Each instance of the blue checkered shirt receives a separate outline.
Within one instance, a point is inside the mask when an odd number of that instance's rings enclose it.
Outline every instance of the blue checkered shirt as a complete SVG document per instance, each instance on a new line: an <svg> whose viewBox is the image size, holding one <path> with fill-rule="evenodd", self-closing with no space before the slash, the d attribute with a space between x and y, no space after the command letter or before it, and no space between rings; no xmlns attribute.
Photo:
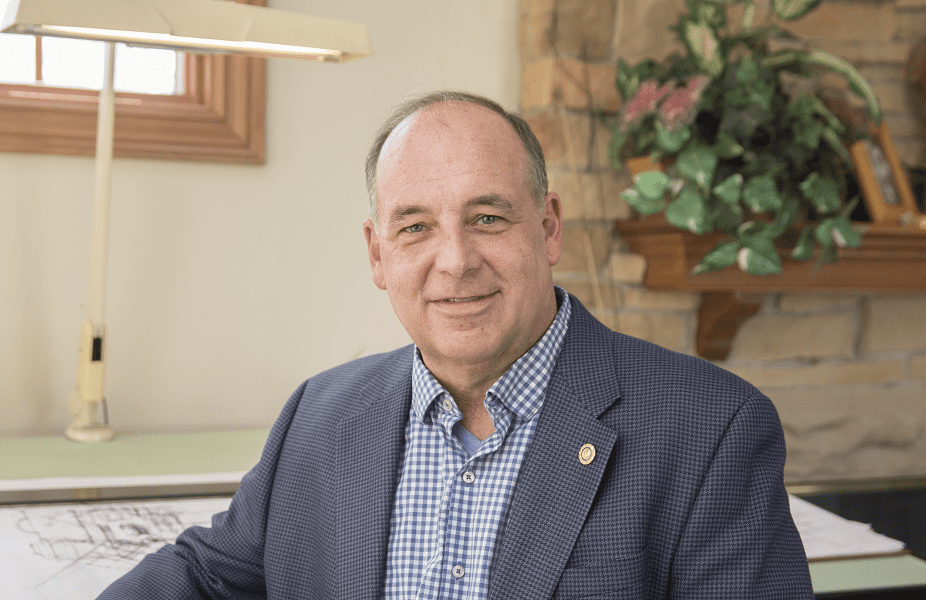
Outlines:
<svg viewBox="0 0 926 600"><path fill-rule="evenodd" d="M406 448L392 515L384 596L388 599L439 599L470 600L486 598L500 531L504 530L512 492L525 452L533 435L551 373L564 338L571 311L568 293L557 287L561 300L557 315L546 333L495 382L487 392L485 403L496 430L471 454L454 433L454 426L463 416L453 399L424 365L416 348L414 355L411 410L405 433Z"/></svg>

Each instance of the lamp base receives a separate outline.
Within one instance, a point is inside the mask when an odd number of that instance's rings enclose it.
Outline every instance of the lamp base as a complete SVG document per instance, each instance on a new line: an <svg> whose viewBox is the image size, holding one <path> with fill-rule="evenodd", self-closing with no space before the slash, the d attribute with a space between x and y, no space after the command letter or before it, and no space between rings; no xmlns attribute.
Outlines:
<svg viewBox="0 0 926 600"><path fill-rule="evenodd" d="M76 442L103 442L108 441L114 437L115 431L108 423L108 419L105 415L105 404L103 423L98 422L96 415L98 402L84 402L76 388L70 392L68 401L70 410L74 418L73 422L67 427L65 432L66 438Z"/></svg>
<svg viewBox="0 0 926 600"><path fill-rule="evenodd" d="M103 442L111 440L115 436L115 431L110 425L102 425L80 426L73 424L68 426L65 432L66 437L72 441L79 442Z"/></svg>

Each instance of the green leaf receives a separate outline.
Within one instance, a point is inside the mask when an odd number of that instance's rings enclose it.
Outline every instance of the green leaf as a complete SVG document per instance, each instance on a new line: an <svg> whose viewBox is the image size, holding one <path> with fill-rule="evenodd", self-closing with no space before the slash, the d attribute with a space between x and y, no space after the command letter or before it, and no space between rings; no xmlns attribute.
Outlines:
<svg viewBox="0 0 926 600"><path fill-rule="evenodd" d="M741 156L745 151L742 145L740 145L734 137L726 132L722 131L718 134L715 146L716 151L719 157L727 159Z"/></svg>
<svg viewBox="0 0 926 600"><path fill-rule="evenodd" d="M634 178L635 187L642 195L647 200L656 200L662 198L665 194L669 181L668 176L663 171L654 170L639 173Z"/></svg>
<svg viewBox="0 0 926 600"><path fill-rule="evenodd" d="M744 29L751 28L754 24L755 10L755 6L753 0L747 0L747 4L743 13L741 23L741 27Z"/></svg>
<svg viewBox="0 0 926 600"><path fill-rule="evenodd" d="M795 20L805 15L815 8L822 0L773 0L773 9L775 14L779 17L786 20Z"/></svg>
<svg viewBox="0 0 926 600"><path fill-rule="evenodd" d="M742 245L737 241L722 243L712 249L691 272L695 275L723 269L734 264L737 259L737 254Z"/></svg>
<svg viewBox="0 0 926 600"><path fill-rule="evenodd" d="M859 247L862 242L862 237L860 233L846 217L839 216L827 219L821 222L817 229L817 239L823 245L834 245L841 248L845 247L854 248Z"/></svg>
<svg viewBox="0 0 926 600"><path fill-rule="evenodd" d="M741 269L753 275L767 275L780 273L782 268L781 260L773 243L765 238L753 238L743 242L745 246L738 251L737 261Z"/></svg>
<svg viewBox="0 0 926 600"><path fill-rule="evenodd" d="M665 198L660 198L657 200L651 200L647 199L635 188L627 188L620 195L634 210L643 215L650 215L662 211L665 206Z"/></svg>
<svg viewBox="0 0 926 600"><path fill-rule="evenodd" d="M832 231L835 223L833 218L831 218L822 220L813 233L817 242L824 248L831 248L835 247L836 243L832 236Z"/></svg>
<svg viewBox="0 0 926 600"><path fill-rule="evenodd" d="M853 92L865 101L868 113L875 124L880 124L882 117L879 101L870 85L856 68L847 61L821 50L813 50L800 58L806 63L827 68L841 75L845 78Z"/></svg>
<svg viewBox="0 0 926 600"><path fill-rule="evenodd" d="M814 149L819 148L821 136L825 125L821 123L815 120L804 124L796 130L795 141L810 149Z"/></svg>
<svg viewBox="0 0 926 600"><path fill-rule="evenodd" d="M804 196L818 212L825 214L833 213L839 211L842 204L838 184L832 177L826 176L821 176L819 172L813 171L805 180L799 184L799 188Z"/></svg>
<svg viewBox="0 0 926 600"><path fill-rule="evenodd" d="M862 242L862 236L858 229L847 220L838 217L833 228L833 236L837 246L841 247L854 248L861 246Z"/></svg>
<svg viewBox="0 0 926 600"><path fill-rule="evenodd" d="M799 93L795 99L786 105L787 112L794 117L803 122L812 120L816 112L816 108L813 101L810 96L805 93Z"/></svg>
<svg viewBox="0 0 926 600"><path fill-rule="evenodd" d="M734 233L741 223L744 217L744 213L741 204L727 204L723 202L718 202L709 204L709 222L712 224L712 228L730 234Z"/></svg>
<svg viewBox="0 0 926 600"><path fill-rule="evenodd" d="M823 118L828 126L835 130L837 133L841 134L845 132L845 126L825 105L820 98L813 96L809 96L815 114Z"/></svg>
<svg viewBox="0 0 926 600"><path fill-rule="evenodd" d="M751 105L735 110L725 110L721 118L720 131L739 140L749 140L755 133L761 124L771 118L768 111L759 106Z"/></svg>
<svg viewBox="0 0 926 600"><path fill-rule="evenodd" d="M731 84L725 91L725 98L728 104L740 107L750 107L755 106L766 112L770 110L776 91L774 82L763 77L758 64L751 56L744 56L738 61Z"/></svg>
<svg viewBox="0 0 926 600"><path fill-rule="evenodd" d="M737 83L744 85L749 85L755 83L759 78L758 65L751 57L745 56L739 63L735 75Z"/></svg>
<svg viewBox="0 0 926 600"><path fill-rule="evenodd" d="M684 176L697 184L701 189L706 190L710 188L717 165L718 161L718 157L712 149L705 147L698 147L687 150L679 155L676 165L680 173Z"/></svg>
<svg viewBox="0 0 926 600"><path fill-rule="evenodd" d="M655 133L649 128L643 128L636 131L636 133L632 136L632 155L636 156L640 155L649 154L655 140Z"/></svg>
<svg viewBox="0 0 926 600"><path fill-rule="evenodd" d="M722 55L720 43L714 32L708 25L691 20L683 18L680 27L680 36L698 65L704 72L713 77L720 75L724 68L724 59Z"/></svg>
<svg viewBox="0 0 926 600"><path fill-rule="evenodd" d="M618 62L618 69L616 79L616 86L624 100L628 99L633 97L639 84L640 80L634 69L622 58Z"/></svg>
<svg viewBox="0 0 926 600"><path fill-rule="evenodd" d="M627 100L633 97L637 90L641 82L652 77L659 65L654 59L645 59L632 66L622 59L618 60L618 69L615 83L617 88L620 92L623 99Z"/></svg>
<svg viewBox="0 0 926 600"><path fill-rule="evenodd" d="M737 205L740 199L744 180L742 175L737 173L729 176L722 182L713 188L713 193L724 202L731 205Z"/></svg>
<svg viewBox="0 0 926 600"><path fill-rule="evenodd" d="M793 128L795 141L807 148L815 150L819 147L821 136L826 125L818 118L832 116L817 99L802 93L793 101L788 104L786 108L788 114L796 120Z"/></svg>
<svg viewBox="0 0 926 600"><path fill-rule="evenodd" d="M708 228L707 221L707 214L704 198L694 189L686 186L666 208L665 215L668 221L673 225L700 235L706 232Z"/></svg>
<svg viewBox="0 0 926 600"><path fill-rule="evenodd" d="M804 227L799 235L797 243L791 253L791 257L797 260L805 261L809 259L813 254L815 242L813 235L814 231L814 226L808 225Z"/></svg>
<svg viewBox="0 0 926 600"><path fill-rule="evenodd" d="M862 244L862 236L847 221L840 217L831 217L820 222L813 234L821 248L820 253L820 263L834 263L839 257L839 248L847 247L856 247ZM849 246L849 244L855 244L855 246ZM848 239L844 236L848 235Z"/></svg>
<svg viewBox="0 0 926 600"><path fill-rule="evenodd" d="M825 127L821 135L822 137L827 143L831 149L835 150L846 163L851 163L851 158L842 139L837 131L829 127Z"/></svg>
<svg viewBox="0 0 926 600"><path fill-rule="evenodd" d="M797 221L801 214L802 204L799 198L790 194L784 198L781 208L777 212L774 223L774 228L776 238L782 234Z"/></svg>
<svg viewBox="0 0 926 600"><path fill-rule="evenodd" d="M694 14L697 21L704 24L708 25L711 29L716 30L723 28L726 24L726 9L723 3L708 1L698 3Z"/></svg>
<svg viewBox="0 0 926 600"><path fill-rule="evenodd" d="M615 126L609 146L609 159L613 168L618 169L622 168L621 152L629 138L629 133L619 131L619 126Z"/></svg>
<svg viewBox="0 0 926 600"><path fill-rule="evenodd" d="M743 202L749 209L756 213L769 212L779 209L782 205L782 199L778 192L775 180L771 175L766 174L753 177L748 180L744 186L743 193Z"/></svg>
<svg viewBox="0 0 926 600"><path fill-rule="evenodd" d="M742 240L754 237L762 237L766 233L770 226L766 221L755 221L752 220L741 223L737 230L737 236Z"/></svg>
<svg viewBox="0 0 926 600"><path fill-rule="evenodd" d="M655 125L657 142L660 148L667 152L674 153L680 150L685 143L691 138L691 131L690 127L682 127L675 131L671 131L664 126L661 121L657 120Z"/></svg>

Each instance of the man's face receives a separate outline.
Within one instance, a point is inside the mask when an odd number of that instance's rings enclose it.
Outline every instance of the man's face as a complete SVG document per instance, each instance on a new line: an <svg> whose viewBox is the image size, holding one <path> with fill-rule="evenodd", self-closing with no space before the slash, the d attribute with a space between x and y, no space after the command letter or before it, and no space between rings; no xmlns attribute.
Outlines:
<svg viewBox="0 0 926 600"><path fill-rule="evenodd" d="M550 267L559 261L561 242L561 219L559 198L548 193L542 213L533 201L527 178L527 157L521 141L504 118L483 107L459 101L428 106L399 125L384 145L378 165L379 231L368 219L364 226L374 283L388 293L397 316L420 349L426 365L439 377L450 369L474 369L496 378L542 336L555 316L556 306Z"/></svg>

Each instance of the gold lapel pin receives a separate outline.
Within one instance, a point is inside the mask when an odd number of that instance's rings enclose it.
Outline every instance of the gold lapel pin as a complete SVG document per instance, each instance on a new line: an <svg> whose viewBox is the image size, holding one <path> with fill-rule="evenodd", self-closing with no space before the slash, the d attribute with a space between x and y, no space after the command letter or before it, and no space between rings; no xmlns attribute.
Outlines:
<svg viewBox="0 0 926 600"><path fill-rule="evenodd" d="M588 465L595 459L596 453L595 447L589 443L585 443L580 449L579 454L579 458L580 462L584 465Z"/></svg>

